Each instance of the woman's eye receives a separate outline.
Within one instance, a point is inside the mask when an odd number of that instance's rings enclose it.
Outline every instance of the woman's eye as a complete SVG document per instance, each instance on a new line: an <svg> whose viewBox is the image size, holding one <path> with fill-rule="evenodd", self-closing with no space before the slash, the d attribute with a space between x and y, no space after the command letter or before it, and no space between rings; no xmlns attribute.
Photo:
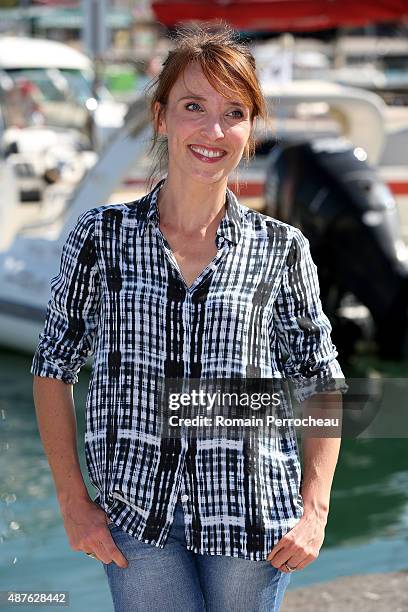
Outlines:
<svg viewBox="0 0 408 612"><path fill-rule="evenodd" d="M186 104L185 107L188 110L195 110L200 109L200 108L199 104L195 102L191 102ZM237 109L235 110L234 110L229 113L230 115L236 113L238 113L232 116L240 118L244 117L244 113L241 110ZM191 107L195 107L196 108L191 108Z"/></svg>
<svg viewBox="0 0 408 612"><path fill-rule="evenodd" d="M187 107L196 106L194 107L199 107L199 104L194 102L190 102L192 103L187 103L185 107L186 109L191 110Z"/></svg>
<svg viewBox="0 0 408 612"><path fill-rule="evenodd" d="M235 110L230 112L234 113L238 113L240 114L234 116L238 117L243 117L244 115L242 111L240 110Z"/></svg>

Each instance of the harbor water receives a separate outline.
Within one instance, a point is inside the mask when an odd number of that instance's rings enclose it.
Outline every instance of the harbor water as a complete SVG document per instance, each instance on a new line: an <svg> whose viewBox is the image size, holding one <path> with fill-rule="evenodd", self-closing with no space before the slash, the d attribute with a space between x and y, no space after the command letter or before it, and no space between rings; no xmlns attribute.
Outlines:
<svg viewBox="0 0 408 612"><path fill-rule="evenodd" d="M87 609L102 612L112 612L113 608L102 564L70 548L63 525L50 470L39 436L32 396L32 377L30 371L31 357L3 350L0 354L1 485L0 496L0 590L68 591L70 612L82 612ZM392 571L408 567L408 438L383 439L344 439L332 489L331 506L324 544L316 561L292 576L290 589L353 574ZM84 407L90 371L83 370L74 391L78 430L78 443L82 470L91 495L96 492L88 480L83 447L85 420ZM408 383L404 393L395 397L396 403L407 397ZM53 606L36 606L36 609L57 609ZM350 369L345 375L356 375ZM0 609L16 609L11 605Z"/></svg>

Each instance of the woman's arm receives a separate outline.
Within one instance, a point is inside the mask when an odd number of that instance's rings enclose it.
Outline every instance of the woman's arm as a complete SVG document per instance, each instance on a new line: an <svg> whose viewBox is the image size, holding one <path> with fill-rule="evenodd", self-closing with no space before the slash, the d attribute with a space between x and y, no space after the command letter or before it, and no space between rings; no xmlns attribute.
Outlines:
<svg viewBox="0 0 408 612"><path fill-rule="evenodd" d="M94 239L95 211L91 209L79 215L77 222L70 232L63 246L58 274L51 279L51 296L47 305L44 329L39 336L39 341L32 362L31 373L38 376L57 379L69 384L77 384L79 371L93 351L93 342L98 329L101 298L101 288L97 257L97 250Z"/></svg>
<svg viewBox="0 0 408 612"><path fill-rule="evenodd" d="M116 546L107 527L107 515L89 496L80 468L77 447L77 431L75 409L73 395L73 386L58 380L38 376L34 376L33 391L37 420L42 443L50 466L65 527L71 548L76 551L93 552L104 563L114 562L120 567L125 568L128 564L126 559Z"/></svg>
<svg viewBox="0 0 408 612"><path fill-rule="evenodd" d="M95 210L91 209L81 214L63 246L59 272L51 281L51 297L47 306L45 323L32 361L31 372L34 376L33 391L38 424L42 441L54 479L57 495L70 545L73 550L94 553L104 563L115 561L119 567L127 567L126 559L115 545L108 528L106 514L89 496L81 473L78 456L76 420L72 386L78 381L78 373L94 350L94 341L98 330L101 299L101 286L97 258L97 249L94 238Z"/></svg>
<svg viewBox="0 0 408 612"><path fill-rule="evenodd" d="M343 373L337 360L338 352L331 339L332 328L329 320L323 310L320 298L320 289L317 268L311 256L309 241L299 229L293 228L294 233L282 277L281 287L275 303L273 325L282 348L287 357L283 367L292 386L294 395L299 402L303 402L317 393L339 390L345 392L348 388L345 382Z"/></svg>
<svg viewBox="0 0 408 612"><path fill-rule="evenodd" d="M77 431L75 409L73 395L73 386L56 379L34 376L33 385L33 394L38 426L42 442L52 473L58 499L61 509L78 498L90 499L81 473L77 449Z"/></svg>
<svg viewBox="0 0 408 612"><path fill-rule="evenodd" d="M331 339L331 325L322 308L317 268L311 256L309 242L299 229L295 229L282 278L281 289L276 299L273 322L275 330L287 358L284 364L285 373L292 384L295 396L302 406L302 417L329 418L339 418L339 424L330 428L326 426L304 427L302 433L303 472L300 487L304 505L304 513L298 523L275 545L268 558L274 566L287 573L285 562L298 569L302 569L316 558L323 543L329 507L331 486L340 448L341 428L341 392L348 390L337 358L338 353Z"/></svg>
<svg viewBox="0 0 408 612"><path fill-rule="evenodd" d="M324 525L326 524L329 511L331 488L341 445L342 409L342 395L338 392L332 393L321 393L313 397L302 404L302 417L310 416L316 419L334 419L339 423L332 426L311 427L307 426L302 428L302 455L303 459L302 480L300 491L303 499L304 513L313 517Z"/></svg>
<svg viewBox="0 0 408 612"><path fill-rule="evenodd" d="M302 418L311 417L315 419L333 419L335 423L331 426L326 425L304 426L302 430L303 475L301 487L304 509L303 515L300 520L278 543L271 552L268 558L274 566L287 573L285 562L300 571L317 558L324 540L330 501L331 488L339 453L341 443L342 399L341 393L337 391L332 393L319 393L302 403Z"/></svg>

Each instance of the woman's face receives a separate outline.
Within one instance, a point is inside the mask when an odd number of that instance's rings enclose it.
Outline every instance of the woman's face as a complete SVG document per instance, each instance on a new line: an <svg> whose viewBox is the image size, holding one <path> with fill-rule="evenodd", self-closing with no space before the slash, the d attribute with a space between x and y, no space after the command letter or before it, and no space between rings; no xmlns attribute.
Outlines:
<svg viewBox="0 0 408 612"><path fill-rule="evenodd" d="M250 115L251 109L243 104L234 92L230 92L227 98L216 91L205 77L200 66L194 63L189 65L173 86L168 97L168 102L162 111L158 126L158 133L167 136L169 156L168 175L175 175L180 180L186 180L187 176L200 183L213 183L227 179L232 170L238 165L250 135L252 124ZM156 102L156 114L161 106Z"/></svg>

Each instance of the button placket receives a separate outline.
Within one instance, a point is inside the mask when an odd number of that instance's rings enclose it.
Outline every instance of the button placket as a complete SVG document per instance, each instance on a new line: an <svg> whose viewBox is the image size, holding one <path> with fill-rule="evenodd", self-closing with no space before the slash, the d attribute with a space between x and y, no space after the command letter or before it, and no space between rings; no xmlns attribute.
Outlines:
<svg viewBox="0 0 408 612"><path fill-rule="evenodd" d="M221 235L217 234L216 239L216 245L218 250L222 248L225 242L225 238Z"/></svg>
<svg viewBox="0 0 408 612"><path fill-rule="evenodd" d="M188 286L182 274L177 261L167 241L158 226L155 226L155 231L158 233L163 249L168 260L177 272L184 287L187 295L192 295L196 289L207 276L215 271L219 262L228 251L228 242L224 237L217 234L216 239L220 246L217 245L217 252L214 257L201 272L194 281L192 285Z"/></svg>
<svg viewBox="0 0 408 612"><path fill-rule="evenodd" d="M202 282L211 274L216 270L218 265L221 260L226 254L228 250L228 242L224 240L223 244L221 246L214 257L199 275L195 280L192 286L188 288L189 294L193 294Z"/></svg>
<svg viewBox="0 0 408 612"><path fill-rule="evenodd" d="M183 344L183 358L185 366L185 376L190 376L190 352L191 330L190 320L191 304L191 298L190 294L186 291L186 298L183 303L182 308L183 325L185 337L185 341ZM184 432L184 425L183 430Z"/></svg>
<svg viewBox="0 0 408 612"><path fill-rule="evenodd" d="M189 290L182 275L177 261L172 251L168 242L162 233L159 227L155 227L155 230L157 233L161 242L162 247L168 260L174 269L176 270L179 277L186 289Z"/></svg>

